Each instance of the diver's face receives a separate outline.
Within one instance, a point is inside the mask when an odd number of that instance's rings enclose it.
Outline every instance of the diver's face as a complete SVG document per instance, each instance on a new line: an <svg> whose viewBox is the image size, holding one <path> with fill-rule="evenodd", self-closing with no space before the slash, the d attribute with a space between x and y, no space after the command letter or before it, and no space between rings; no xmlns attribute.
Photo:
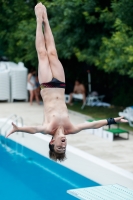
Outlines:
<svg viewBox="0 0 133 200"><path fill-rule="evenodd" d="M67 141L65 134L64 136L64 131L61 129L57 129L57 130L54 137L52 141L53 141L52 144L54 144L54 151L57 153L65 153L66 149Z"/></svg>

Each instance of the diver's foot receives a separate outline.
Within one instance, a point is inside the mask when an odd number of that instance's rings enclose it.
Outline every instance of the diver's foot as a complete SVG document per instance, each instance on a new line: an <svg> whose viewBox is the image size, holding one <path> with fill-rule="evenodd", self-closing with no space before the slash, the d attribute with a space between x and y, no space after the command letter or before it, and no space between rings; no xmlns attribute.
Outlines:
<svg viewBox="0 0 133 200"><path fill-rule="evenodd" d="M47 20L47 11L45 6L43 4L43 22L46 22Z"/></svg>
<svg viewBox="0 0 133 200"><path fill-rule="evenodd" d="M37 19L38 21L38 19L43 21L43 18L44 8L42 4L43 3L38 3L35 7L35 14Z"/></svg>

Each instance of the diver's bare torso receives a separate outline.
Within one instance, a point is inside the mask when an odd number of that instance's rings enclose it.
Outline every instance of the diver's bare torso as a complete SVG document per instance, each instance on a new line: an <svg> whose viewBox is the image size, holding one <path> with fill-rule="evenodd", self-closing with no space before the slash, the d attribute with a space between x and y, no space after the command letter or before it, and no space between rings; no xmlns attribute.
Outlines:
<svg viewBox="0 0 133 200"><path fill-rule="evenodd" d="M48 134L54 135L55 130L59 127L62 127L64 130L64 134L69 134L73 133L74 129L74 127L71 122L70 122L67 108L65 102L64 95L65 89L61 88L45 88L41 90L41 94L44 104L44 120L43 124L46 128L47 126L45 133Z"/></svg>

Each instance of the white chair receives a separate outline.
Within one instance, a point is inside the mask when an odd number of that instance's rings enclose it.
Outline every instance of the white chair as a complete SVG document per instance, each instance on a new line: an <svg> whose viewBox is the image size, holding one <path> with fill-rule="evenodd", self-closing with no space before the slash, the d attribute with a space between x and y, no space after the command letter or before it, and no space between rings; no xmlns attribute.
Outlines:
<svg viewBox="0 0 133 200"><path fill-rule="evenodd" d="M92 103L99 102L98 96L92 96L88 95L86 99L86 105L91 106L94 104Z"/></svg>
<svg viewBox="0 0 133 200"><path fill-rule="evenodd" d="M65 94L65 102L68 103L69 103L70 97L70 95Z"/></svg>
<svg viewBox="0 0 133 200"><path fill-rule="evenodd" d="M1 61L0 64L0 70L1 72L7 70L6 62Z"/></svg>
<svg viewBox="0 0 133 200"><path fill-rule="evenodd" d="M19 62L18 65L19 68L25 68L24 63L23 62Z"/></svg>
<svg viewBox="0 0 133 200"><path fill-rule="evenodd" d="M0 78L0 94L1 100L6 100L7 98L9 102L10 97L11 95L11 101L13 101L13 99L21 100L25 100L28 101L27 83L27 69L28 68L24 67L24 63L20 62L17 64L13 62L0 62L0 73L4 72L3 76L3 78L1 73ZM10 78L11 87L8 87L9 85L9 76ZM8 72L8 74L4 71L7 70ZM5 91L5 93L2 92ZM6 75L6 79L5 77ZM7 84L8 86L6 86ZM7 94L8 92L8 96Z"/></svg>
<svg viewBox="0 0 133 200"><path fill-rule="evenodd" d="M83 94L77 94L73 93L73 98L80 100L83 100ZM86 104L87 103L83 103L81 107L82 110L85 106Z"/></svg>
<svg viewBox="0 0 133 200"><path fill-rule="evenodd" d="M13 99L21 100L25 100L28 101L27 83L27 69L24 67L19 67L21 68L17 67L19 68L12 68L11 71L11 101L13 101Z"/></svg>
<svg viewBox="0 0 133 200"><path fill-rule="evenodd" d="M7 69L11 70L17 68L18 68L18 64L17 64L13 62L7 61L9 62L5 62L5 64L7 68Z"/></svg>
<svg viewBox="0 0 133 200"><path fill-rule="evenodd" d="M74 94L73 92L73 98L80 99L78 100L83 100L83 95L81 94Z"/></svg>
<svg viewBox="0 0 133 200"><path fill-rule="evenodd" d="M0 99L1 101L5 100L9 100L7 101L10 102L10 83L9 70L3 70L1 71L0 69Z"/></svg>
<svg viewBox="0 0 133 200"><path fill-rule="evenodd" d="M73 92L73 98L80 100L83 100L83 95L81 94L74 94ZM69 103L70 97L70 95L65 94L65 102L68 103ZM81 109L83 109L86 103L83 103L81 107Z"/></svg>
<svg viewBox="0 0 133 200"><path fill-rule="evenodd" d="M27 68L24 67L24 63L20 62L17 64L13 62L4 62L4 65L5 63L7 69L10 71L11 87L11 101L13 101L13 99L21 100L25 100L28 101L27 83Z"/></svg>
<svg viewBox="0 0 133 200"><path fill-rule="evenodd" d="M109 103L103 102L102 101L105 95L98 96L94 96L88 95L88 97L86 99L86 105L91 106L97 106L110 107L111 105Z"/></svg>
<svg viewBox="0 0 133 200"><path fill-rule="evenodd" d="M133 108L131 107L127 107L127 108L122 111L124 112L120 112L118 113L120 117L121 116L122 116L128 120L130 126L133 127Z"/></svg>

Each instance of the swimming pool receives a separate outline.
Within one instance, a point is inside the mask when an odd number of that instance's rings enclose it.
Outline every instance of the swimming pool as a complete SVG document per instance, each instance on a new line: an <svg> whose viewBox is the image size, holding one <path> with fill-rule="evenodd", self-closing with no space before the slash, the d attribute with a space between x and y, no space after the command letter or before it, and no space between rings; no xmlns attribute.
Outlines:
<svg viewBox="0 0 133 200"><path fill-rule="evenodd" d="M0 168L0 199L5 200L13 199L26 200L47 200L56 199L62 200L75 199L77 198L73 197L66 193L67 190L76 188L94 186L100 185L99 184L63 166L23 146L9 139L7 141L2 135L1 137L2 146L0 144L0 153L1 157Z"/></svg>

